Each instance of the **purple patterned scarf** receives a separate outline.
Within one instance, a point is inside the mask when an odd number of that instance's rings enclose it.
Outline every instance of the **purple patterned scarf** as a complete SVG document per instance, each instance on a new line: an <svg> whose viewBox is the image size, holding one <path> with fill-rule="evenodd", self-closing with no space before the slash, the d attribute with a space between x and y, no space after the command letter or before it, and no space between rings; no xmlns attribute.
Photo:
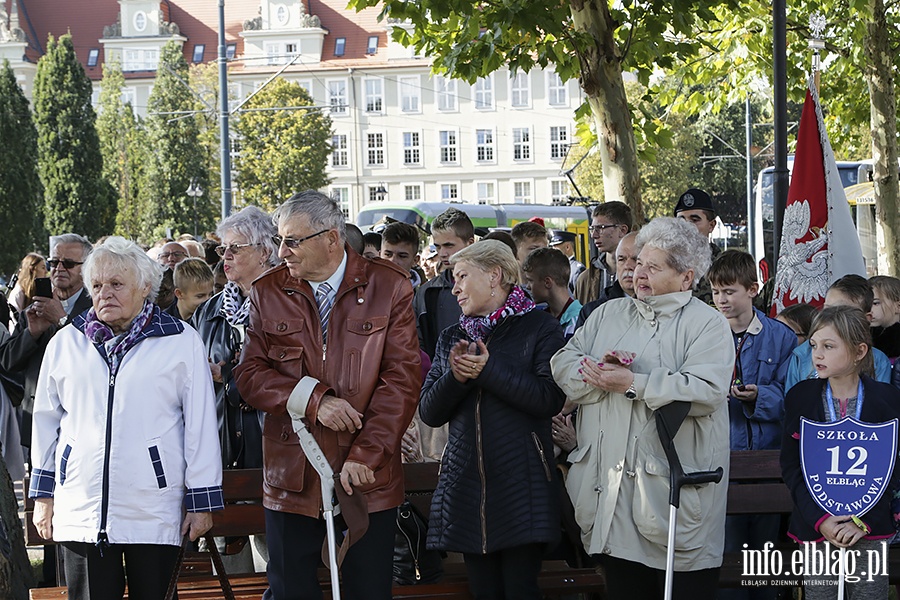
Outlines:
<svg viewBox="0 0 900 600"><path fill-rule="evenodd" d="M137 343L140 334L149 322L153 314L154 304L145 299L142 309L134 319L126 332L117 336L109 326L98 318L93 307L88 312L85 318L85 324L84 333L91 342L97 345L104 345L111 374L116 375L122 357ZM111 348L107 342L114 341Z"/></svg>
<svg viewBox="0 0 900 600"><path fill-rule="evenodd" d="M498 323L506 317L524 314L534 309L535 304L521 287L516 285L511 290L503 306L487 316L460 316L460 324L471 340L484 340Z"/></svg>

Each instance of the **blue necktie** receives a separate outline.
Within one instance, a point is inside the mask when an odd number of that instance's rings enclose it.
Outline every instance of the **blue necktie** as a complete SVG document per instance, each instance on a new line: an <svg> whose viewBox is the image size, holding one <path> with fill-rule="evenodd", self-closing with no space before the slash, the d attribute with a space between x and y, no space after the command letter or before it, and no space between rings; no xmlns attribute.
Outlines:
<svg viewBox="0 0 900 600"><path fill-rule="evenodd" d="M316 293L316 300L320 318L324 342L326 340L328 323L333 303L333 299L331 295L332 288L327 282L323 282L318 287Z"/></svg>

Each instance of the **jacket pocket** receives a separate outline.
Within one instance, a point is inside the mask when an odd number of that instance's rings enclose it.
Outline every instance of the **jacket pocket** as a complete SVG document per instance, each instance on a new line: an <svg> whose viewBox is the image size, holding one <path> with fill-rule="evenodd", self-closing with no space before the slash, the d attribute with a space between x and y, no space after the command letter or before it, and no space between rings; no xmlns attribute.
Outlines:
<svg viewBox="0 0 900 600"><path fill-rule="evenodd" d="M63 452L60 460L59 477L59 483L61 487L64 484L67 477L68 469L68 464L72 449L72 445L67 443L63 450Z"/></svg>
<svg viewBox="0 0 900 600"><path fill-rule="evenodd" d="M148 450L158 489L165 489L167 485L164 466L162 460L162 459L158 445L152 445L148 447Z"/></svg>
<svg viewBox="0 0 900 600"><path fill-rule="evenodd" d="M668 543L669 509L669 467L666 459L648 456L636 470L634 496L632 502L633 518L639 533L650 542L664 547ZM681 487L680 506L676 512L676 551L690 551L701 547L708 542L704 534L709 532L708 528L704 529L702 515L709 512L713 490L707 489L712 483L702 487L694 486ZM684 472L693 472L703 470L695 465L683 464Z"/></svg>
<svg viewBox="0 0 900 600"><path fill-rule="evenodd" d="M264 422L263 441L263 457L264 467L263 471L266 484L277 489L293 492L301 492L304 488L304 477L307 461L304 455L298 438L289 425L281 421L267 416Z"/></svg>
<svg viewBox="0 0 900 600"><path fill-rule="evenodd" d="M301 359L303 354L303 348L298 346L293 346L273 345L268 348L267 357L274 362L286 362Z"/></svg>
<svg viewBox="0 0 900 600"><path fill-rule="evenodd" d="M262 329L264 333L275 336L286 336L299 333L305 329L305 324L303 319L283 319L279 320L271 319L263 319L262 325Z"/></svg>
<svg viewBox="0 0 900 600"><path fill-rule="evenodd" d="M531 437L535 447L546 478L548 482L552 481L552 472L546 457L543 445L537 433L532 431L531 433Z"/></svg>
<svg viewBox="0 0 900 600"><path fill-rule="evenodd" d="M374 334L385 329L388 323L388 316L376 316L363 319L347 319L347 331L355 334L367 336Z"/></svg>

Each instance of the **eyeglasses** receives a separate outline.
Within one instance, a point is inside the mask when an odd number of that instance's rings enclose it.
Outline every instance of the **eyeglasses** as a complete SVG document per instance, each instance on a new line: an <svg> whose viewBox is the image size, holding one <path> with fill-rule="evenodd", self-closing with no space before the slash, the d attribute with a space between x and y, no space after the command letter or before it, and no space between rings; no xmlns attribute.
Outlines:
<svg viewBox="0 0 900 600"><path fill-rule="evenodd" d="M165 260L171 257L176 259L180 259L185 258L188 256L186 253L179 251L175 251L171 252L163 252L158 255L158 259Z"/></svg>
<svg viewBox="0 0 900 600"><path fill-rule="evenodd" d="M47 264L50 269L57 269L61 264L66 270L70 270L79 265L83 265L83 261L75 261L68 259L48 259Z"/></svg>
<svg viewBox="0 0 900 600"><path fill-rule="evenodd" d="M592 225L588 227L589 233L591 234L598 233L602 233L606 229L620 226L617 224L606 224L604 225Z"/></svg>
<svg viewBox="0 0 900 600"><path fill-rule="evenodd" d="M280 247L283 242L288 249L297 249L303 242L316 237L327 232L331 229L326 229L305 237L297 239L297 238L284 237L279 235L272 236L272 239L275 244Z"/></svg>
<svg viewBox="0 0 900 600"><path fill-rule="evenodd" d="M215 248L216 253L221 257L224 257L228 252L232 255L237 255L241 253L245 248L258 246L261 244L254 244L248 243L246 244L240 244L220 245Z"/></svg>

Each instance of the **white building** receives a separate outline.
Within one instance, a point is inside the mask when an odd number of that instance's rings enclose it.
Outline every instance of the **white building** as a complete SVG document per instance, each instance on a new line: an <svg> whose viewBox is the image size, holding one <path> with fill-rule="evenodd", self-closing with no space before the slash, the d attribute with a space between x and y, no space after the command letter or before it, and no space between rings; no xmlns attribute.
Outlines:
<svg viewBox="0 0 900 600"><path fill-rule="evenodd" d="M344 8L345 0L226 1L226 54L229 59L229 91L238 99L245 98L282 68L282 76L306 87L317 103L330 110L334 126L330 192L340 200L350 218L364 204L373 200L450 200L487 203L550 203L565 198L570 191L560 168L574 132L574 111L583 99L577 81L562 83L554 71L535 70L513 76L504 69L473 84L432 75L430 61L391 41L390 31L401 24L378 23L376 9L357 13ZM216 3L209 0L88 0L76 3L53 0L0 0L0 58L9 57L25 92L30 95L36 61L42 54L48 32L58 36L71 31L78 55L98 94L103 61L119 59L127 76L123 97L145 114L162 46L172 38L181 43L189 64L216 61L218 20Z"/></svg>

